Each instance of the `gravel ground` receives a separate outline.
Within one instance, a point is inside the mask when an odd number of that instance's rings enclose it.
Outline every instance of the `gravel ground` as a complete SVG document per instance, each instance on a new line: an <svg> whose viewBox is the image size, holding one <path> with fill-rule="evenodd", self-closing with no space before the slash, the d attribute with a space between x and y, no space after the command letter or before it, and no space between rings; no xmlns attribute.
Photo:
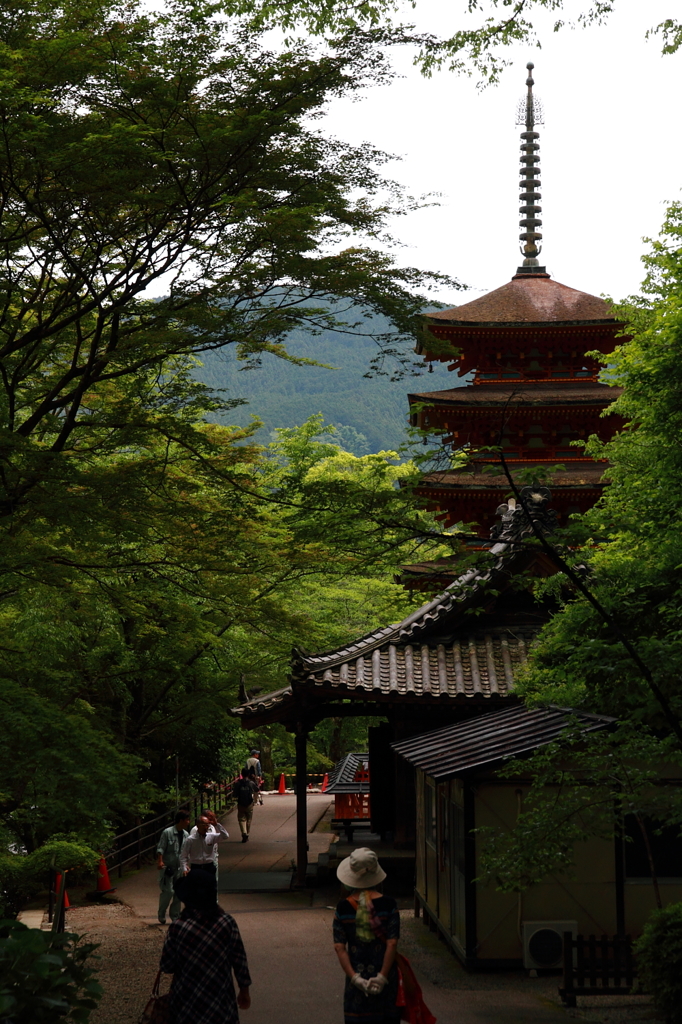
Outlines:
<svg viewBox="0 0 682 1024"><path fill-rule="evenodd" d="M439 938L425 927L421 919L415 919L412 910L402 910L400 949L411 961L419 977L428 980L439 987L463 991L514 991L531 992L547 1003L562 1006L557 990L561 982L561 975L547 975L531 979L525 971L478 973L467 972ZM567 1018L588 1021L592 1024L631 1024L635 1022L656 1020L650 998L646 996L632 997L578 997L578 1008L564 1011Z"/></svg>
<svg viewBox="0 0 682 1024"><path fill-rule="evenodd" d="M81 935L87 935L89 940L100 943L98 969L99 979L104 991L98 1010L91 1015L90 1024L136 1024L147 1001L158 967L165 929L144 924L129 907L113 902L103 906L75 907L68 912L67 928ZM162 991L166 991L169 983L166 979L162 984Z"/></svg>

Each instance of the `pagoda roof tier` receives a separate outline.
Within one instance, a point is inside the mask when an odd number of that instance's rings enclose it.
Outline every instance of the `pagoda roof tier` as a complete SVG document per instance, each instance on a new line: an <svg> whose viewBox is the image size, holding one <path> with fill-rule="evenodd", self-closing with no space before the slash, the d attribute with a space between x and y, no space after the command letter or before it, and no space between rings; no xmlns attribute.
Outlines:
<svg viewBox="0 0 682 1024"><path fill-rule="evenodd" d="M583 324L588 323L617 325L612 306L602 298L571 288L553 280L546 274L522 274L514 277L506 284L468 303L448 309L429 313L428 319L438 322L445 321L451 324L478 325L560 324Z"/></svg>
<svg viewBox="0 0 682 1024"><path fill-rule="evenodd" d="M464 492L476 495L488 494L487 506L490 510L490 493L502 490L509 491L509 483L504 473L455 471L433 473L425 476L418 485L418 492L433 497L435 491L450 492ZM566 489L579 490L601 488L608 463L596 463L591 460L586 459L565 470L558 470L552 474L552 492L556 500ZM537 464L526 459L523 464L514 466L514 471ZM490 468L490 462L485 467Z"/></svg>
<svg viewBox="0 0 682 1024"><path fill-rule="evenodd" d="M483 464L478 462L479 472L463 471L439 472L425 477L418 485L417 494L426 501L428 507L441 513L439 517L448 528L460 523L479 524L473 530L482 538L486 538L492 520L491 509L495 502L503 504L510 492L509 482L504 473L482 472ZM603 486L603 476L608 467L607 463L598 463L585 459L579 462L566 461L566 469L552 472L552 491L559 522L563 524L572 512L584 512L591 508L601 495ZM547 464L526 459L509 463L515 474L522 468L540 468ZM422 574L415 572L406 575L402 582ZM424 572L425 579L434 574L430 568ZM493 469L489 462L484 468ZM555 464L562 460L554 459Z"/></svg>
<svg viewBox="0 0 682 1024"><path fill-rule="evenodd" d="M421 403L469 411L486 407L501 407L517 409L524 407L557 407L568 408L605 407L622 395L622 388L614 387L596 382L583 383L575 382L531 381L507 383L498 382L466 385L458 388L410 394L408 398L410 405Z"/></svg>

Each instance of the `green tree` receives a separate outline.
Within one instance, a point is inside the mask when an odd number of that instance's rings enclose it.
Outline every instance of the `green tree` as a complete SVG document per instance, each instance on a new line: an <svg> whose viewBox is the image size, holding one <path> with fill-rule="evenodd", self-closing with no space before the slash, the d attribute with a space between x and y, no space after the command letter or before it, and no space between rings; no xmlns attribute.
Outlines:
<svg viewBox="0 0 682 1024"><path fill-rule="evenodd" d="M358 37L271 54L237 13L179 0L157 14L133 2L16 0L0 10L0 531L0 700L10 708L1 800L4 822L26 851L45 842L58 823L69 830L105 828L126 808L137 812L170 782L169 769L181 749L183 780L219 775L237 740L225 714L254 646L264 635L273 677L281 675L284 645L301 640L308 618L292 597L297 581L321 574L353 574L372 560L351 551L349 529L334 549L296 527L297 512L317 489L321 517L398 509L390 491L339 505L330 483L302 484L249 443L249 431L208 425L204 417L226 407L193 379L190 353L233 344L246 362L265 351L287 358L282 339L294 328L348 327L328 297L359 299L363 311L388 317L391 327L376 336L381 348L399 350L415 331L422 300L413 290L427 279L359 242L377 233L399 197L378 171L384 155L322 138L312 123L330 98L385 78L382 57L372 41ZM162 281L163 298L150 299L147 290ZM382 548L367 525L365 547Z"/></svg>
<svg viewBox="0 0 682 1024"><path fill-rule="evenodd" d="M538 879L544 872L571 861L572 843L581 835L612 833L616 823L610 809L629 790L625 776L636 765L650 766L650 779L634 787L637 814L673 825L682 825L680 802L658 798L651 788L661 764L679 762L682 713L682 590L678 568L682 565L681 514L678 492L682 458L682 205L671 205L661 234L644 260L648 272L642 295L631 299L618 309L630 335L609 358L602 379L625 389L610 408L624 417L625 427L606 445L591 437L586 449L591 456L608 460L607 485L597 506L576 520L572 550L561 550L571 574L560 573L542 587L562 606L540 634L517 691L529 702L557 703L617 717L623 724L607 757L600 751L605 739L585 739L585 751L570 755L584 762L602 783L590 793L561 766L566 751L543 752L526 763L523 772L536 778L530 806L511 835L499 839L486 868L498 877ZM549 799L542 786L562 778L560 799ZM575 588L576 573L583 589ZM593 802L599 811L585 810Z"/></svg>
<svg viewBox="0 0 682 1024"><path fill-rule="evenodd" d="M610 356L604 379L625 389L611 408L625 417L626 427L604 446L593 437L586 448L589 454L609 461L604 498L580 521L587 540L575 559L587 564L590 589L634 644L678 720L682 717L680 682L682 671L682 595L678 578L682 552L677 484L682 466L681 357L682 349L682 208L677 203L671 207L661 237L645 260L648 271L643 297L628 303L619 311L631 324L632 335ZM627 718L666 732L670 729L640 672L610 627L581 596L571 601L543 632L524 688L529 695L553 693L555 699Z"/></svg>
<svg viewBox="0 0 682 1024"><path fill-rule="evenodd" d="M187 393L185 415L179 413L181 386L169 378L156 388L156 418L146 433L139 425L136 446L95 459L65 500L73 502L70 529L23 533L23 570L5 566L4 580L12 581L0 610L3 633L13 641L0 649L0 697L7 705L2 812L6 825L28 851L41 844L58 828L102 837L120 813L140 811L160 790L170 787L179 753L182 780L206 781L240 765L244 747L226 711L237 701L240 682L274 690L285 683L292 644L331 647L388 618L401 618L413 602L391 579L401 561L416 547L441 551L442 543L430 516L417 510L409 488L395 488L396 477L416 478L412 464L398 465L394 452L358 458L313 438L324 428L318 416L297 430L287 430L264 452L244 443L245 432L203 423L194 406L196 383L181 374ZM161 401L164 387L171 389L173 410Z"/></svg>
<svg viewBox="0 0 682 1024"><path fill-rule="evenodd" d="M310 124L330 97L354 91L385 76L381 55L368 40L349 37L320 53L302 46L277 54L265 52L253 31L246 36L237 21L221 19L216 8L178 0L163 14L144 13L135 2L121 9L107 0L56 4L29 0L5 5L0 13L0 192L3 216L0 231L0 509L18 533L39 491L44 499L68 480L74 461L135 443L141 402L171 355L235 344L245 360L267 351L286 357L282 340L294 327L344 326L343 317L318 301L331 295L357 299L367 311L388 315L393 353L416 332L422 300L411 290L427 278L414 270L399 270L385 254L358 245L359 236L377 234L397 194L376 170L384 155L367 146L355 148L324 139ZM163 279L167 294L157 301L145 297L148 288Z"/></svg>
<svg viewBox="0 0 682 1024"><path fill-rule="evenodd" d="M412 0L407 4L397 0L366 0L362 3L298 0L290 0L283 4L267 0L230 0L222 6L247 16L251 24L261 29L264 25L281 27L292 33L302 28L314 34L337 35L359 28L413 42L417 47L417 62L427 76L441 66L459 72L470 73L472 68L486 81L495 82L505 65L504 48L511 44L541 45L533 21L533 15L545 11L555 14L553 31L604 22L617 5L618 0L592 0L576 13L573 3L562 0L483 0L467 0L460 5L461 25L450 36L440 37L429 33L415 34L413 26L400 23L406 12L419 7L418 0ZM647 35L660 35L664 54L676 53L682 43L682 24L675 18L668 18L651 28Z"/></svg>

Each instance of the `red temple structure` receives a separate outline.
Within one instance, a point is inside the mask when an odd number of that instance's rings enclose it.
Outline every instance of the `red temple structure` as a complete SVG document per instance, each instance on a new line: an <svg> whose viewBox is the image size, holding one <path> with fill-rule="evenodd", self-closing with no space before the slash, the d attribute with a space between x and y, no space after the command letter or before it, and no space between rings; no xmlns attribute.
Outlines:
<svg viewBox="0 0 682 1024"><path fill-rule="evenodd" d="M427 361L444 361L461 376L472 375L471 383L447 390L409 394L411 424L427 432L443 432L443 442L454 450L473 450L467 469L430 473L418 492L438 510L447 524L472 523L478 536L487 536L496 501L503 502L511 492L497 452L476 449L501 449L513 475L523 483L535 468L541 478L551 466L564 466L552 474L551 484L555 507L562 523L572 512L585 511L599 498L605 463L595 462L570 442L586 440L592 433L607 441L621 425L618 417L601 415L621 391L598 382L599 362L585 352L610 353L616 345L622 328L605 300L553 281L538 261L541 219L538 133L534 129L541 119L538 102L533 96L532 64L528 64L527 99L522 103L519 120L526 128L521 134L521 237L525 259L509 283L465 305L428 314L426 337L417 350Z"/></svg>
<svg viewBox="0 0 682 1024"><path fill-rule="evenodd" d="M369 753L349 753L335 764L330 774L329 783L326 792L334 795L334 815L331 828L344 830L348 841L352 842L354 829L365 826L369 829L371 822Z"/></svg>

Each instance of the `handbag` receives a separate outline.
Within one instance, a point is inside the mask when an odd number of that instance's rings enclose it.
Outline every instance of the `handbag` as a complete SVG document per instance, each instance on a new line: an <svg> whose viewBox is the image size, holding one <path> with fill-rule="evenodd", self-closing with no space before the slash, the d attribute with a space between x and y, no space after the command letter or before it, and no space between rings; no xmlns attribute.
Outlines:
<svg viewBox="0 0 682 1024"><path fill-rule="evenodd" d="M161 970L159 970L152 988L150 997L139 1019L139 1024L170 1024L170 994L161 995L160 990Z"/></svg>

